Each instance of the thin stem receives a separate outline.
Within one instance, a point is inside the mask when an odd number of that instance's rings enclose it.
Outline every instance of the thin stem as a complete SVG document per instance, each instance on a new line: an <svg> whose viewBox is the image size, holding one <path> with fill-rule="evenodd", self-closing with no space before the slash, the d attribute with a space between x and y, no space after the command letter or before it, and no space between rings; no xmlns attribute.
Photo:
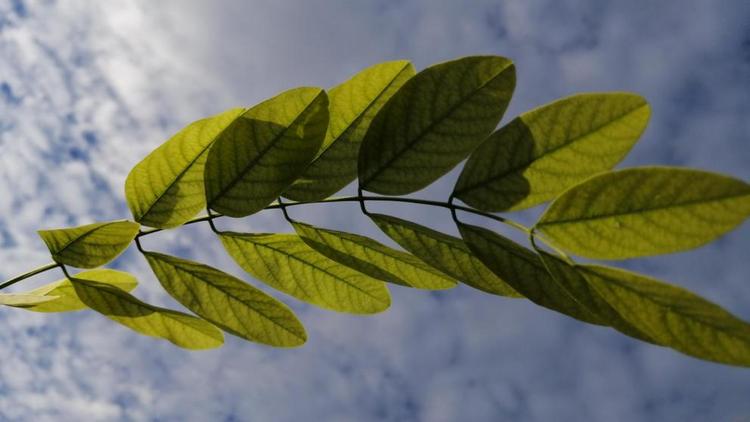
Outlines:
<svg viewBox="0 0 750 422"><path fill-rule="evenodd" d="M447 202L443 202L423 199L380 196L365 196L360 188L357 196L337 197L314 201L300 202L284 202L280 199L265 208L266 210L275 209L282 209L287 220L292 221L285 209L288 207L311 204L321 204L347 202L358 202L362 210L366 215L370 214L365 205L366 201L383 202L393 202L417 204L445 208L451 210L453 218L457 221L456 210L482 216L507 225L528 234L533 231L521 224L506 218L453 203L453 197ZM62 268L66 272L64 267L56 263L51 263L16 277L0 285L1 290L23 280L58 267ZM224 216L207 210L208 215L195 218L188 221L182 225L189 225L208 221L213 232L220 233L216 227L213 220ZM163 229L155 228L140 231L134 240L139 251L143 252L139 238L163 231ZM547 242L544 242L563 256L566 255Z"/></svg>
<svg viewBox="0 0 750 422"><path fill-rule="evenodd" d="M0 290L4 289L14 284L34 276L47 271L57 268L60 265L56 263L50 263L45 265L18 276L1 284L0 285Z"/></svg>

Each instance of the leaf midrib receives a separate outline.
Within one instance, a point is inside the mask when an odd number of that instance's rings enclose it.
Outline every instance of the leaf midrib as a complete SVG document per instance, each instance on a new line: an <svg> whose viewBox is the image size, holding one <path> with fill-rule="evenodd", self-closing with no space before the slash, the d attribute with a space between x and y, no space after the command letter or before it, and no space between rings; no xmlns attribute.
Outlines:
<svg viewBox="0 0 750 422"><path fill-rule="evenodd" d="M503 69L494 76L481 84L480 86L472 90L469 94L453 105L444 113L434 120L413 139L409 141L389 159L384 163L371 175L361 185L363 189L367 189L368 184L374 180L384 171L391 166L394 162L402 157L413 145L417 143L436 126L442 124L444 120L471 99L481 90L504 74L514 66L509 62ZM393 96L389 101L393 101Z"/></svg>
<svg viewBox="0 0 750 422"><path fill-rule="evenodd" d="M547 223L543 219L535 226L541 230L545 227L561 225L582 224L585 222L600 220L604 220L616 217L634 215L646 214L675 208L690 207L696 205L713 203L714 202L721 202L747 196L750 198L750 191L744 193L713 198L708 200L702 199L692 200L676 204L665 205L647 208L635 211L625 211L599 215L595 215L583 218L573 218L558 220L553 220Z"/></svg>

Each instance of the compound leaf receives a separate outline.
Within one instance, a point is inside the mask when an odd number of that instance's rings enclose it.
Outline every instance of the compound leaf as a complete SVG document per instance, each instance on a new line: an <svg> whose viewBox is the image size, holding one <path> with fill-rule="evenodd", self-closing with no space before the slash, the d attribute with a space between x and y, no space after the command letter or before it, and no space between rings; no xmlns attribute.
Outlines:
<svg viewBox="0 0 750 422"><path fill-rule="evenodd" d="M626 156L645 129L650 115L650 107L642 97L628 93L586 93L567 97L520 115L488 138L472 154L462 172L454 190L454 196L475 208L492 212L524 209L550 200L567 188L603 171L610 170Z"/></svg>
<svg viewBox="0 0 750 422"><path fill-rule="evenodd" d="M689 169L658 167L643 167L622 170L596 176L568 190L553 202L535 226L557 246L585 257L601 259L622 259L682 251L706 244L739 225L750 215L750 184L722 175Z"/></svg>
<svg viewBox="0 0 750 422"><path fill-rule="evenodd" d="M287 306L258 289L220 270L196 262L149 251L145 255L151 267L164 289L174 298L188 309L210 322L228 332L244 339L278 347L292 347L304 344L308 337L302 324Z"/></svg>
<svg viewBox="0 0 750 422"><path fill-rule="evenodd" d="M324 199L340 190L357 177L357 161L360 145L374 117L387 101L416 72L410 62L402 60L382 63L366 68L347 81L329 90L329 101L330 123L322 146L316 157L301 177L288 189L283 193L285 197L299 201L312 201Z"/></svg>
<svg viewBox="0 0 750 422"><path fill-rule="evenodd" d="M385 311L390 305L390 295L384 283L336 262L310 248L299 236L292 234L245 234L226 232L219 235L226 250L243 269L258 279L275 288L292 296L325 309L358 314L371 314Z"/></svg>
<svg viewBox="0 0 750 422"><path fill-rule="evenodd" d="M109 318L141 334L164 339L180 347L188 349L207 349L219 347L223 344L223 334L217 327L202 319L175 311L154 306L143 302L126 292L110 285L73 277L71 281L78 296L85 305Z"/></svg>
<svg viewBox="0 0 750 422"><path fill-rule="evenodd" d="M686 290L642 275L618 269L592 265L584 265L578 267L582 273L597 290L622 317L639 330L663 344L681 352L702 359L738 366L750 367L750 325L732 315L721 307Z"/></svg>
<svg viewBox="0 0 750 422"><path fill-rule="evenodd" d="M42 303L32 306L24 306L27 310L47 313L76 311L88 308L79 298L72 283L66 278L40 287L25 293L28 295L32 295L44 297L56 297L56 300ZM103 284L109 285L127 292L132 291L137 286L138 282L134 276L125 272L109 269L95 269L76 274L74 278L88 280Z"/></svg>
<svg viewBox="0 0 750 422"><path fill-rule="evenodd" d="M94 268L105 264L113 260L126 249L136 236L141 226L137 223L126 221L96 223L72 228L41 230L38 233L47 246L55 262L81 268Z"/></svg>
<svg viewBox="0 0 750 422"><path fill-rule="evenodd" d="M371 192L396 195L407 194L422 189L450 170L467 156L496 127L509 103L515 84L515 69L510 59L494 56L473 56L443 63L427 68L409 80L383 107L374 119L361 145L358 163L360 187Z"/></svg>
<svg viewBox="0 0 750 422"><path fill-rule="evenodd" d="M208 150L218 136L224 132L246 110L236 107L214 116L196 121L187 126L151 153L133 168L126 179L125 190L128 205L136 221L148 226L160 228L170 228L179 226L190 219L205 207L204 179L203 174Z"/></svg>
<svg viewBox="0 0 750 422"><path fill-rule="evenodd" d="M472 287L488 293L510 297L523 297L505 282L486 267L469 249L461 239L442 233L421 225L398 218L386 215L372 213L368 215L383 232L399 245L429 265L447 275Z"/></svg>
<svg viewBox="0 0 750 422"><path fill-rule="evenodd" d="M449 289L456 286L456 282L451 278L429 266L411 254L391 248L365 236L333 230L319 228L303 223L296 222L292 225L306 244L320 253L335 261L375 278L408 287L431 290Z"/></svg>
<svg viewBox="0 0 750 422"><path fill-rule="evenodd" d="M319 88L302 87L287 91L263 102L244 113L233 125L232 130L222 133L211 148L207 159L205 171L205 184L207 204L209 208L233 217L243 217L257 212L273 201L302 174L321 146L329 122L327 94Z"/></svg>
<svg viewBox="0 0 750 422"><path fill-rule="evenodd" d="M549 273L538 255L508 239L482 227L459 223L458 226L462 236L471 250L490 270L520 293L536 304L591 324L602 325L607 325L606 321L580 303L556 280Z"/></svg>

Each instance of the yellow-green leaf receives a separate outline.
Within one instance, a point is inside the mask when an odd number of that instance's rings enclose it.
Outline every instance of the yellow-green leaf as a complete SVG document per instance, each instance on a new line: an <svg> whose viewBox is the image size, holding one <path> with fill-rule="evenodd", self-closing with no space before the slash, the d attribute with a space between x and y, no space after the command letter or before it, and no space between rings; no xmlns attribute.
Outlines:
<svg viewBox="0 0 750 422"><path fill-rule="evenodd" d="M475 208L493 212L524 209L550 200L567 188L603 171L610 170L627 155L646 127L650 114L650 107L642 97L628 93L586 93L567 97L520 115L487 139L472 153L459 178L453 195Z"/></svg>
<svg viewBox="0 0 750 422"><path fill-rule="evenodd" d="M403 248L434 268L472 287L488 293L510 297L522 297L519 293L491 271L477 259L461 239L434 230L424 226L391 216L379 214L368 214L371 218L382 231Z"/></svg>
<svg viewBox="0 0 750 422"><path fill-rule="evenodd" d="M161 284L169 294L188 309L226 331L245 339L277 347L292 347L304 344L307 339L307 335L302 324L287 306L258 289L220 270L198 263L154 252L146 252L145 256Z"/></svg>
<svg viewBox="0 0 750 422"><path fill-rule="evenodd" d="M26 293L15 293L13 294L0 294L0 305L3 305L28 309L38 305L58 299L58 296L52 296L38 295Z"/></svg>
<svg viewBox="0 0 750 422"><path fill-rule="evenodd" d="M738 366L750 367L750 324L739 319L719 306L684 289L638 274L618 269L591 265L579 266L580 271L620 315L635 327L660 343L686 354L702 359Z"/></svg>
<svg viewBox="0 0 750 422"><path fill-rule="evenodd" d="M599 325L607 325L607 322L576 300L558 281L551 277L538 255L508 239L482 227L459 223L458 227L463 238L471 250L490 270L520 293L536 304L586 322Z"/></svg>
<svg viewBox="0 0 750 422"><path fill-rule="evenodd" d="M148 226L162 228L169 228L178 226L189 220L205 207L204 170L208 150L218 136L224 132L245 110L241 108L234 108L217 115L191 123L146 157L132 169L126 180L125 191L128 205L136 221Z"/></svg>
<svg viewBox="0 0 750 422"><path fill-rule="evenodd" d="M423 261L408 253L391 248L364 236L333 230L318 228L307 224L295 222L293 226L302 239L312 248L331 259L374 278L408 287L432 290L448 289L456 286L456 282L451 278L427 265Z"/></svg>
<svg viewBox="0 0 750 422"><path fill-rule="evenodd" d="M275 288L292 296L325 309L358 314L370 314L385 311L390 305L390 295L384 283L336 262L310 248L299 236L291 234L245 234L225 232L220 237L225 249L242 268L256 278Z"/></svg>
<svg viewBox="0 0 750 422"><path fill-rule="evenodd" d="M381 108L415 72L410 62L404 60L381 63L364 69L349 80L329 90L329 101L330 123L322 146L316 157L301 177L288 189L283 193L285 197L299 201L312 201L324 199L340 190L357 177L357 161L360 145L374 117Z"/></svg>
<svg viewBox="0 0 750 422"><path fill-rule="evenodd" d="M706 244L736 227L750 216L750 184L722 175L689 169L658 167L643 167L628 169L596 176L568 190L553 202L535 226L557 246L582 256L600 259L619 259L653 255L687 250Z"/></svg>
<svg viewBox="0 0 750 422"><path fill-rule="evenodd" d="M47 297L51 296L57 298L56 300L47 302L32 306L25 307L27 310L46 313L78 311L88 307L79 299L71 282L67 279L63 279L40 287L25 294ZM108 269L95 269L76 274L74 278L88 280L112 286L121 290L128 292L133 290L137 285L137 281L135 277L128 273L120 271Z"/></svg>
<svg viewBox="0 0 750 422"><path fill-rule="evenodd" d="M205 168L205 187L208 207L229 216L240 217L252 214L262 209L276 198L301 175L318 151L325 135L329 120L327 95L322 89L303 87L287 91L261 103L244 113L233 125L233 130L224 132L216 141L209 152Z"/></svg>
<svg viewBox="0 0 750 422"><path fill-rule="evenodd" d="M116 221L112 222L97 223L71 228L44 230L38 232L48 248L55 262L81 268L94 268L106 264L114 259L125 250L137 235L140 225L129 221Z"/></svg>
<svg viewBox="0 0 750 422"><path fill-rule="evenodd" d="M656 340L650 337L625 320L598 292L580 272L577 266L572 265L559 258L539 249L538 254L552 278L561 286L580 304L587 310L611 327L627 335L643 341L658 344Z"/></svg>
<svg viewBox="0 0 750 422"><path fill-rule="evenodd" d="M422 189L450 170L472 152L474 148L494 130L508 105L515 86L515 69L510 59L494 56L473 56L443 63L427 68L409 80L383 107L372 122L361 146L358 163L360 187L371 192L395 195L407 194Z"/></svg>
<svg viewBox="0 0 750 422"><path fill-rule="evenodd" d="M123 325L141 334L166 340L180 347L188 349L207 349L219 347L223 344L223 334L220 330L205 320L189 315L175 311L154 306L143 302L128 293L110 285L73 277L71 281L79 298L89 307L110 319Z"/></svg>

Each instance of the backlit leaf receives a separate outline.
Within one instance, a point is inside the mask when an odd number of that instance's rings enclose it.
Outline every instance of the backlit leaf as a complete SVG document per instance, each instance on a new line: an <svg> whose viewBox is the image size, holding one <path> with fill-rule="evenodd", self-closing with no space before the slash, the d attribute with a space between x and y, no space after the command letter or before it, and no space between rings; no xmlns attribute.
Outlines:
<svg viewBox="0 0 750 422"><path fill-rule="evenodd" d="M553 202L537 224L537 228L557 246L585 257L603 259L621 259L682 251L706 244L734 228L750 216L750 184L722 175L689 169L658 167L643 167L602 174L568 190Z"/></svg>
<svg viewBox="0 0 750 422"><path fill-rule="evenodd" d="M463 240L405 220L390 216L379 214L368 214L371 218L382 231L403 248L434 268L470 286L488 293L511 297L523 297L491 271L476 258L466 245Z"/></svg>
<svg viewBox="0 0 750 422"><path fill-rule="evenodd" d="M224 132L216 141L209 152L205 170L205 186L208 207L228 216L243 217L261 210L275 199L302 174L321 146L329 121L327 95L322 89L303 87L287 91L261 103L247 111L234 123L231 131Z"/></svg>
<svg viewBox="0 0 750 422"><path fill-rule="evenodd" d="M657 341L636 328L628 322L604 299L600 295L597 289L593 287L586 277L581 274L577 266L572 265L557 257L540 250L538 254L549 273L557 283L561 286L581 305L608 325L629 336L651 343L657 343Z"/></svg>
<svg viewBox="0 0 750 422"><path fill-rule="evenodd" d="M319 228L303 223L294 223L293 226L302 239L312 248L331 259L377 279L413 288L433 290L448 289L456 286L456 282L451 278L436 270L411 254L388 247L372 239L355 234L332 230Z"/></svg>
<svg viewBox="0 0 750 422"><path fill-rule="evenodd" d="M214 116L191 123L146 157L132 169L126 180L125 187L127 203L136 221L148 226L162 228L169 228L178 226L189 220L205 207L204 179L203 174L208 150L218 136L228 129L232 124L245 110L241 108L235 108Z"/></svg>
<svg viewBox="0 0 750 422"><path fill-rule="evenodd" d="M738 366L750 366L750 324L737 318L719 306L682 288L661 282L652 278L618 269L591 265L579 266L582 273L608 302L630 323L638 329L659 342L683 353L703 359Z"/></svg>
<svg viewBox="0 0 750 422"><path fill-rule="evenodd" d="M57 298L56 300L26 307L26 309L31 311L51 313L52 312L66 312L82 310L88 307L79 299L71 282L67 279L63 279L40 287L26 293L29 295L48 296L53 296ZM135 277L128 273L120 271L108 269L95 269L76 274L74 278L88 280L112 286L121 290L128 292L133 290L137 285L137 281Z"/></svg>
<svg viewBox="0 0 750 422"><path fill-rule="evenodd" d="M490 270L520 293L537 304L591 324L607 325L606 321L588 309L580 303L559 283L550 275L538 255L510 240L491 231L481 227L461 223L458 225L462 236L471 250Z"/></svg>
<svg viewBox="0 0 750 422"><path fill-rule="evenodd" d="M322 146L316 157L301 177L288 189L283 193L285 197L299 201L312 201L326 198L340 190L357 177L357 161L360 145L375 115L387 101L415 72L413 66L407 61L393 61L375 65L363 70L347 81L329 90L329 101L330 123Z"/></svg>
<svg viewBox="0 0 750 422"><path fill-rule="evenodd" d="M37 295L25 293L15 293L13 294L0 294L0 305L12 306L13 307L28 308L58 299L58 296L51 296Z"/></svg>
<svg viewBox="0 0 750 422"><path fill-rule="evenodd" d="M473 152L462 172L454 191L455 196L474 208L493 212L524 209L550 200L567 188L603 171L610 170L625 157L645 129L650 115L650 107L642 96L626 93L589 93L570 96L522 114L492 135Z"/></svg>
<svg viewBox="0 0 750 422"><path fill-rule="evenodd" d="M427 68L409 80L383 107L374 119L362 143L358 163L360 187L375 193L397 195L406 194L422 189L450 170L472 152L474 148L494 130L508 105L515 85L515 68L510 60L495 56L474 56L443 63Z"/></svg>
<svg viewBox="0 0 750 422"><path fill-rule="evenodd" d="M299 236L292 234L244 234L227 232L221 234L220 238L227 251L241 267L256 278L277 289L297 298L325 309L358 314L370 314L385 311L390 305L390 295L384 283L338 263L313 250Z"/></svg>
<svg viewBox="0 0 750 422"><path fill-rule="evenodd" d="M81 268L94 268L105 264L113 260L126 249L138 233L140 225L129 221L115 221L111 222L97 223L71 228L44 230L38 232L50 251L55 262Z"/></svg>
<svg viewBox="0 0 750 422"><path fill-rule="evenodd" d="M292 311L282 303L258 289L220 270L198 263L154 252L147 252L145 255L152 269L165 290L174 298L188 309L226 331L245 339L277 347L294 347L305 343L307 336L304 328Z"/></svg>
<svg viewBox="0 0 750 422"><path fill-rule="evenodd" d="M223 344L223 335L220 330L208 322L199 318L175 311L154 306L143 302L126 292L112 286L74 277L71 281L79 298L89 307L110 319L123 325L141 334L167 340L180 347L188 349L207 349L219 347Z"/></svg>

